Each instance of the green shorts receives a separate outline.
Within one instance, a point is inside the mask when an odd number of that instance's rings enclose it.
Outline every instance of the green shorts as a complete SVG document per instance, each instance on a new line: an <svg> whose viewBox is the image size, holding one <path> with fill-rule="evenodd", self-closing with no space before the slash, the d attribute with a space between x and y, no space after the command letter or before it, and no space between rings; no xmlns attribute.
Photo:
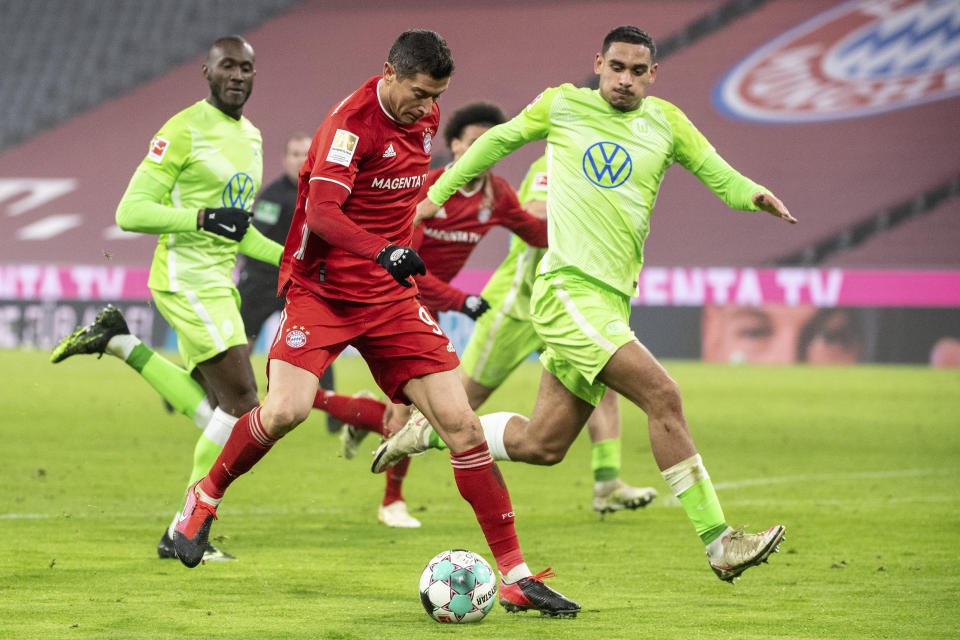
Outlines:
<svg viewBox="0 0 960 640"><path fill-rule="evenodd" d="M247 343L246 333L240 313L240 296L236 288L221 287L196 291L168 291L152 290L153 299L157 308L177 334L179 352L187 370L192 371L196 365L224 352L230 347Z"/></svg>
<svg viewBox="0 0 960 640"><path fill-rule="evenodd" d="M621 346L637 339L629 325L630 301L627 296L585 276L577 270L564 268L536 277L531 300L531 316L535 328L546 347L540 359L544 367L559 379L564 386L577 396L594 406L598 404L608 387L595 379L608 361Z"/></svg>
<svg viewBox="0 0 960 640"><path fill-rule="evenodd" d="M461 367L475 382L490 388L498 388L514 370L533 352L542 350L543 345L530 320L518 320L499 311L495 313L492 310L480 316L461 358Z"/></svg>

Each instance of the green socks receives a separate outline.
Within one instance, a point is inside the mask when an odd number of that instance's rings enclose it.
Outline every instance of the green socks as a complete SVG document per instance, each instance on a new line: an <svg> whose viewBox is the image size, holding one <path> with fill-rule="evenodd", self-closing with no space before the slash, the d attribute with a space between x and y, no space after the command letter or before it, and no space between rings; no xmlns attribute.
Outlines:
<svg viewBox="0 0 960 640"><path fill-rule="evenodd" d="M430 428L428 438L428 448L435 449L447 449L447 445L442 440L434 429Z"/></svg>
<svg viewBox="0 0 960 640"><path fill-rule="evenodd" d="M188 487L206 475L213 465L223 448L223 445L215 443L204 434L200 435L195 447L193 461L193 468L188 483Z"/></svg>
<svg viewBox="0 0 960 640"><path fill-rule="evenodd" d="M701 456L697 454L661 472L664 479L684 508L702 542L706 545L718 538L727 528L723 512L709 476L702 463Z"/></svg>
<svg viewBox="0 0 960 640"><path fill-rule="evenodd" d="M151 386L179 412L193 420L198 408L206 397L203 388L190 375L187 371L164 358L142 343L138 343L124 361L136 370Z"/></svg>
<svg viewBox="0 0 960 640"><path fill-rule="evenodd" d="M593 443L592 447L591 464L595 482L603 482L616 479L620 476L621 456L621 442L619 438L604 440Z"/></svg>

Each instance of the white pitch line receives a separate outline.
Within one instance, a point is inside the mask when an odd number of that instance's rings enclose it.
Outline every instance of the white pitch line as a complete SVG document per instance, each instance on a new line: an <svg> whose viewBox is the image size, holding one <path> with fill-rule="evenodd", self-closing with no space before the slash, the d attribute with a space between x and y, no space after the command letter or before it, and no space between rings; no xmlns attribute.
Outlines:
<svg viewBox="0 0 960 640"><path fill-rule="evenodd" d="M789 483L800 483L812 481L860 479L882 479L915 476L938 475L948 470L932 469L908 469L906 470L898 470L867 472L834 473L816 474L748 479L736 481L714 483L715 489L728 489L748 486L767 485Z"/></svg>

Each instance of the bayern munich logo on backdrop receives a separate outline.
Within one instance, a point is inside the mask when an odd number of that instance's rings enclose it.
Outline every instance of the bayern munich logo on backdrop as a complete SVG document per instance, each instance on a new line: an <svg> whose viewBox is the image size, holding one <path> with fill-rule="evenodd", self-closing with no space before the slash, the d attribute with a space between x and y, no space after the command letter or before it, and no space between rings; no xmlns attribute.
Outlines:
<svg viewBox="0 0 960 640"><path fill-rule="evenodd" d="M246 209L253 197L255 189L255 182L252 177L245 173L239 172L232 176L225 186L222 195L222 202L225 207L233 207Z"/></svg>
<svg viewBox="0 0 960 640"><path fill-rule="evenodd" d="M812 122L860 117L953 97L960 95L960 3L955 0L852 0L818 15L783 34L755 51L726 74L713 89L714 105L728 116L738 119L788 123Z"/></svg>
<svg viewBox="0 0 960 640"><path fill-rule="evenodd" d="M285 341L288 346L292 348L298 348L306 345L309 332L305 331L305 327L300 327L294 326L286 330Z"/></svg>

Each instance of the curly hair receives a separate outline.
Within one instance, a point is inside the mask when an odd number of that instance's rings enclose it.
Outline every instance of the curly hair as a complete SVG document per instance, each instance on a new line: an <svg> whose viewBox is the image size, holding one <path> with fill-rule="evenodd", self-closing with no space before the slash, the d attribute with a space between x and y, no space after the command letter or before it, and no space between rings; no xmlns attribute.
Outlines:
<svg viewBox="0 0 960 640"><path fill-rule="evenodd" d="M453 139L459 139L462 135L465 128L471 125L478 125L492 127L506 122L504 115L499 107L493 104L484 102L474 102L466 105L454 111L451 115L444 129L443 134L446 142L449 147Z"/></svg>

